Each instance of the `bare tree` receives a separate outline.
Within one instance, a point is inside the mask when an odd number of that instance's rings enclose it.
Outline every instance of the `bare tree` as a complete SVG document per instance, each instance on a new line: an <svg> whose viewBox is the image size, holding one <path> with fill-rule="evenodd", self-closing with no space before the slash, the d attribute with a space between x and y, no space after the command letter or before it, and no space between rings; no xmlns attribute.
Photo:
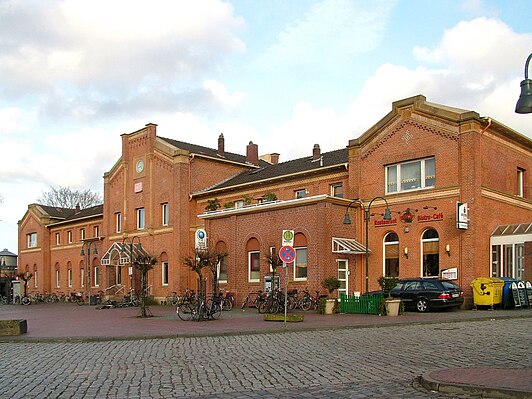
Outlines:
<svg viewBox="0 0 532 399"><path fill-rule="evenodd" d="M56 188L51 186L49 191L43 191L41 195L37 200L37 202L43 205L53 206L65 208L74 208L78 205L82 209L101 204L103 202L100 194L93 192L89 189L85 190L73 190L69 187L60 187Z"/></svg>

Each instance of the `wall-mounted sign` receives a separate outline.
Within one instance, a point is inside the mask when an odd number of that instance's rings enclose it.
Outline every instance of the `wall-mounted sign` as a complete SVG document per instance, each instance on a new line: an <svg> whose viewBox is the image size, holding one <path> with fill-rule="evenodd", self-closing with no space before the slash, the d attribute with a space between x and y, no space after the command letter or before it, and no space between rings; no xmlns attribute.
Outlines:
<svg viewBox="0 0 532 399"><path fill-rule="evenodd" d="M458 278L458 270L455 266L455 268L451 268L442 270L441 274L441 278L444 279L453 280L457 280Z"/></svg>
<svg viewBox="0 0 532 399"><path fill-rule="evenodd" d="M374 221L374 226L376 227L380 227L392 225L396 225L397 224L397 220L395 217L394 219L388 220L383 219L377 220Z"/></svg>
<svg viewBox="0 0 532 399"><path fill-rule="evenodd" d="M294 230L283 230L282 239L282 246L293 246L294 242Z"/></svg>
<svg viewBox="0 0 532 399"><path fill-rule="evenodd" d="M438 212L431 215L420 215L417 217L417 221L420 222L438 221L442 221L444 218L444 213L442 212Z"/></svg>
<svg viewBox="0 0 532 399"><path fill-rule="evenodd" d="M143 186L142 182L138 182L134 184L134 192L137 193L142 192L143 190Z"/></svg>
<svg viewBox="0 0 532 399"><path fill-rule="evenodd" d="M400 219L403 223L412 223L413 219L414 221L414 216L415 211L414 211L409 208L408 208L401 214Z"/></svg>
<svg viewBox="0 0 532 399"><path fill-rule="evenodd" d="M200 250L208 248L207 247L207 235L205 230L203 229L197 229L195 233L195 248Z"/></svg>
<svg viewBox="0 0 532 399"><path fill-rule="evenodd" d="M468 229L468 220L469 222L468 213L468 204L466 203L457 202L456 211L457 228L460 229Z"/></svg>

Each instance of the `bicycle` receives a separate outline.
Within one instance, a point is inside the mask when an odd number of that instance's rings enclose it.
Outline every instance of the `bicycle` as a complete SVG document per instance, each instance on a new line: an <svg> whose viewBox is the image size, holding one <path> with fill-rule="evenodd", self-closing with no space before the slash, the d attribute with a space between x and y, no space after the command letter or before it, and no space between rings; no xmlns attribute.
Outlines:
<svg viewBox="0 0 532 399"><path fill-rule="evenodd" d="M317 310L319 305L320 299L328 297L325 295L320 293L319 291L315 291L315 296L313 297L309 294L308 290L304 290L303 293L304 293L303 297L301 297L298 304L300 309L304 311L313 310Z"/></svg>
<svg viewBox="0 0 532 399"><path fill-rule="evenodd" d="M217 319L221 317L222 309L221 301L219 296L215 296L207 301L202 298L194 304L187 302L181 304L177 306L176 312L179 318L184 321L188 321L192 320L196 321L200 321L208 319Z"/></svg>
<svg viewBox="0 0 532 399"><path fill-rule="evenodd" d="M258 309L260 305L264 300L265 299L264 294L262 290L258 290L260 291L253 291L248 294L243 300L241 304L241 309L244 310L244 308L249 307L253 307Z"/></svg>

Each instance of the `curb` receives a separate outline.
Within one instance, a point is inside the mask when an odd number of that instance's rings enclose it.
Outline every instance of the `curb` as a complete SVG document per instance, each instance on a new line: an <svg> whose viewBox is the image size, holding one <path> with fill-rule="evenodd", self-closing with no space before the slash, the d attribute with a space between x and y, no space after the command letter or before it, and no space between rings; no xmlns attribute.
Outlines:
<svg viewBox="0 0 532 399"><path fill-rule="evenodd" d="M433 370L425 373L419 377L419 381L422 387L430 391L440 392L445 394L458 395L468 395L498 399L526 399L531 397L530 392L497 387L488 387L436 380L431 375L431 373L438 370Z"/></svg>

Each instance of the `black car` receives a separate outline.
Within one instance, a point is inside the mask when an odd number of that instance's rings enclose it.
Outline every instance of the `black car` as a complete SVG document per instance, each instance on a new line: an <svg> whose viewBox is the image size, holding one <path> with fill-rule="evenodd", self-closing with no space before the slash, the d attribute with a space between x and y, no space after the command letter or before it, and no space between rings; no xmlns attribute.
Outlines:
<svg viewBox="0 0 532 399"><path fill-rule="evenodd" d="M401 279L395 287L390 292L391 296L401 299L406 309L416 310L420 312L425 312L429 310L439 309L458 308L463 304L464 300L463 292L460 287L451 281L433 278L412 278L410 279Z"/></svg>

